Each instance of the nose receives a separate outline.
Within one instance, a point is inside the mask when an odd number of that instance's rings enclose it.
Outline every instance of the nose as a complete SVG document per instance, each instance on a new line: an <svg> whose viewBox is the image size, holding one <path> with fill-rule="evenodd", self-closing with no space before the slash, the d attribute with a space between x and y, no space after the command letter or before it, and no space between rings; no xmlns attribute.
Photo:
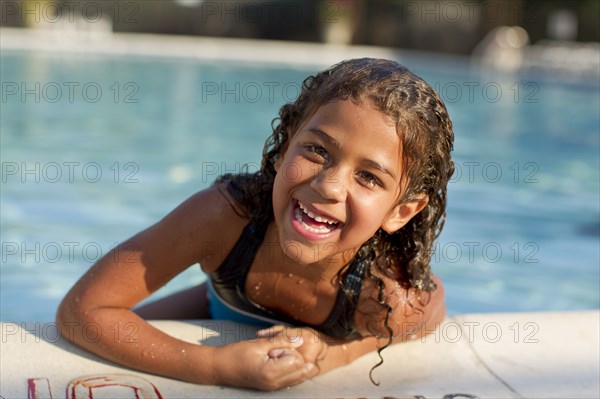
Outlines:
<svg viewBox="0 0 600 399"><path fill-rule="evenodd" d="M344 175L338 166L332 166L328 168L324 168L318 173L314 177L311 182L310 186L318 192L323 199L339 202L345 201L347 194L347 187L343 178Z"/></svg>

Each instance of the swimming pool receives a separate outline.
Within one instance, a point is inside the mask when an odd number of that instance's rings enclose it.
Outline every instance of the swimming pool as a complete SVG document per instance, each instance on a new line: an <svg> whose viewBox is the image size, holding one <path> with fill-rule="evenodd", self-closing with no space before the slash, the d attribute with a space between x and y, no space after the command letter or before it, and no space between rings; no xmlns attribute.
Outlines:
<svg viewBox="0 0 600 399"><path fill-rule="evenodd" d="M240 171L245 163L250 171L258 167L262 145L278 108L297 94L301 79L319 68L144 57L3 50L1 62L2 104L0 121L2 173L1 212L2 217L1 316L2 321L50 321L62 296L92 263L122 240L153 223L193 193L209 185L218 173ZM432 257L432 267L445 283L450 313L582 309L599 308L600 131L598 86L562 84L523 77L487 75L469 68L467 63L434 63L413 55L402 61L441 92L455 125L457 173L450 186L447 225ZM162 295L204 280L197 265L176 278L157 294Z"/></svg>

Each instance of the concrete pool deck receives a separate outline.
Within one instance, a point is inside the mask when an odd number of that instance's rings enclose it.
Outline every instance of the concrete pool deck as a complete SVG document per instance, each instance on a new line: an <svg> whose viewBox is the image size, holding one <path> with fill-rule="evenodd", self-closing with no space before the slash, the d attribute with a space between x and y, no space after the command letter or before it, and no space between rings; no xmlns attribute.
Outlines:
<svg viewBox="0 0 600 399"><path fill-rule="evenodd" d="M379 361L375 353L367 354L351 364L293 387L270 393L224 387L194 385L123 368L79 349L60 337L54 323L1 323L2 343L0 347L0 398L64 398L251 398L262 397L285 398L427 398L599 398L600 391L600 311L571 312L484 314L451 316L434 332L422 339L394 346L383 352L385 363L374 372L374 378L382 383L378 388L369 381L369 369ZM185 341L210 345L222 345L244 337L252 337L257 328L226 322L206 320L202 321L163 321L151 322L158 328Z"/></svg>

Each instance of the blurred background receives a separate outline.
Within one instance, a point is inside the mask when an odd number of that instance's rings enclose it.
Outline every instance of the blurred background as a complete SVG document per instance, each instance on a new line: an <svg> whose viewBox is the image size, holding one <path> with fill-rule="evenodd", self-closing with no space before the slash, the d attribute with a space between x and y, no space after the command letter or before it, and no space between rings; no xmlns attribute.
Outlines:
<svg viewBox="0 0 600 399"><path fill-rule="evenodd" d="M112 1L83 0L73 1L32 0L28 1L3 1L2 25L14 27L56 27L61 24L92 23L99 29L108 29L114 32L127 32L302 41L307 42L330 42L361 45L387 46L449 53L470 54L486 34L501 26L520 26L526 31L533 44L545 39L584 42L597 42L600 32L598 20L600 16L600 4L594 0L535 1L519 0L490 1L478 0L465 1L341 0L290 1L286 0L256 1L162 0Z"/></svg>
<svg viewBox="0 0 600 399"><path fill-rule="evenodd" d="M600 1L347 1L205 1L201 0L95 1L0 1L0 144L1 178L0 205L1 260L0 271L0 321L52 321L59 302L76 280L98 259L119 242L154 223L196 191L208 187L220 173L258 170L262 146L280 106L296 98L303 79L343 59L367 56L397 59L426 80L443 97L454 123L456 172L450 184L447 223L432 256L432 269L445 281L449 313L582 310L600 308ZM154 298L202 282L205 278L196 264L159 291Z"/></svg>

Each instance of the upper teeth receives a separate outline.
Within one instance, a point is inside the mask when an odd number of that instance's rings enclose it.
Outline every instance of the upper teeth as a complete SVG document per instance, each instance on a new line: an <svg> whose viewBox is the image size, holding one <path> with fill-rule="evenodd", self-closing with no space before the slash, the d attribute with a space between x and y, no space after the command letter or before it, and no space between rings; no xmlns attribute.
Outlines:
<svg viewBox="0 0 600 399"><path fill-rule="evenodd" d="M300 202L298 202L300 209L306 214L310 217L318 222L326 223L331 224L336 224L337 222L338 221L332 220L330 220L326 218L319 216L316 215L309 210Z"/></svg>

